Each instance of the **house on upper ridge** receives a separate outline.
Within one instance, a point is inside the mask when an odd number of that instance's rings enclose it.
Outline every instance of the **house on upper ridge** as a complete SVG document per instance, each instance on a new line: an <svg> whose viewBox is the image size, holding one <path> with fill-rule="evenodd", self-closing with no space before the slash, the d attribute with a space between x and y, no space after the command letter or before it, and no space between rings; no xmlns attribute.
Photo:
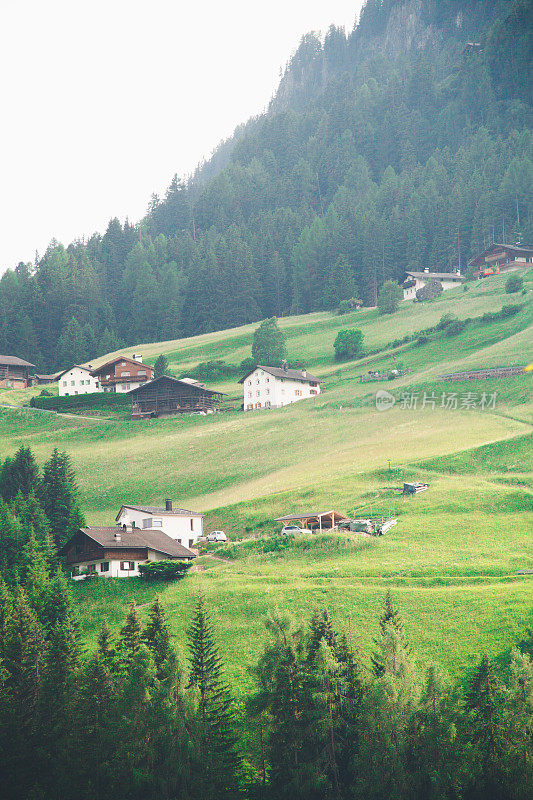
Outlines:
<svg viewBox="0 0 533 800"><path fill-rule="evenodd" d="M92 373L92 368L76 365L59 374L57 378L58 384L59 396L69 396L99 392L99 383Z"/></svg>
<svg viewBox="0 0 533 800"><path fill-rule="evenodd" d="M192 379L178 379L168 376L161 376L134 389L129 392L132 400L132 419L138 419L183 413L214 413L219 407L223 396L221 392L208 389L202 384Z"/></svg>
<svg viewBox="0 0 533 800"><path fill-rule="evenodd" d="M0 389L24 389L31 385L32 381L31 375L33 375L35 365L29 362L14 356L4 355L0 355Z"/></svg>
<svg viewBox="0 0 533 800"><path fill-rule="evenodd" d="M404 300L412 299L416 299L416 292L431 281L436 279L442 285L443 291L453 288L463 283L466 279L458 270L451 272L433 272L426 268L423 272L415 271L406 271L407 276L402 284Z"/></svg>
<svg viewBox="0 0 533 800"><path fill-rule="evenodd" d="M285 362L281 368L259 365L240 379L239 383L243 384L244 396L243 410L247 411L263 409L278 408L320 394L320 380L303 369L299 370L289 369Z"/></svg>
<svg viewBox="0 0 533 800"><path fill-rule="evenodd" d="M188 560L194 559L197 555L161 530L140 530L131 526L124 528L116 527L97 527L89 526L80 529L60 551L60 555L64 556L71 569L71 577L75 580L91 574L101 577L134 577L139 575L139 565L147 562L173 559Z"/></svg>
<svg viewBox="0 0 533 800"><path fill-rule="evenodd" d="M533 247L520 244L512 245L497 243L493 243L482 252L469 261L469 266L475 267L474 278L480 278L503 272L510 272L533 265Z"/></svg>
<svg viewBox="0 0 533 800"><path fill-rule="evenodd" d="M155 507L144 505L123 505L114 521L125 530L132 526L136 529L144 530L151 529L160 529L167 535L190 549L203 534L203 514L180 508L174 509L172 501L168 498L165 502L165 508Z"/></svg>
<svg viewBox="0 0 533 800"><path fill-rule="evenodd" d="M129 358L125 356L119 356L92 370L91 375L98 381L100 388L99 390L105 392L128 392L139 387L148 381L152 380L154 376L154 368L142 363L142 356L135 354L133 358Z"/></svg>

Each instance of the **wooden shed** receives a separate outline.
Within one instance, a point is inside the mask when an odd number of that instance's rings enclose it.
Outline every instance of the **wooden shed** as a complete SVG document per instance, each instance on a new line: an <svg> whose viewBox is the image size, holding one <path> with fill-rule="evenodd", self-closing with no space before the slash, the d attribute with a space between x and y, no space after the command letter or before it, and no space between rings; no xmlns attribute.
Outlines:
<svg viewBox="0 0 533 800"><path fill-rule="evenodd" d="M138 419L183 413L192 413L197 412L212 413L218 409L223 396L221 392L210 390L201 384L193 383L166 376L161 376L127 393L132 398L132 419Z"/></svg>

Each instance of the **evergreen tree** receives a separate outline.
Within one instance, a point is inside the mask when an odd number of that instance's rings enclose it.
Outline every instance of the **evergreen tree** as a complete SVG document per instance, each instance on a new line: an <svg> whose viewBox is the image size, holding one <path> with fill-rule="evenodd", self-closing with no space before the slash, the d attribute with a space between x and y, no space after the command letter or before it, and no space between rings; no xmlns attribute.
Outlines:
<svg viewBox="0 0 533 800"><path fill-rule="evenodd" d="M199 595L196 603L194 615L188 631L188 647L190 654L189 686L196 689L198 697L198 713L197 738L195 744L195 762L198 772L192 794L200 800L208 800L218 798L234 798L240 796L239 784L240 762L237 754L234 715L229 691L222 678L223 664L215 640L212 626L203 596Z"/></svg>
<svg viewBox="0 0 533 800"><path fill-rule="evenodd" d="M32 452L30 448L21 446L12 459L6 459L2 467L0 475L0 495L7 502L12 501L19 491L25 497L36 490L38 483L39 470Z"/></svg>
<svg viewBox="0 0 533 800"><path fill-rule="evenodd" d="M390 624L398 636L398 641L402 643L402 647L407 652L411 651L406 639L403 622L399 611L394 605L390 589L387 589L384 604L384 609L379 621L380 633L379 637L373 641L378 645L378 650L373 653L371 657L372 666L374 674L378 677L383 676L385 667L383 661L382 644L382 639L387 633L387 628Z"/></svg>
<svg viewBox="0 0 533 800"><path fill-rule="evenodd" d="M50 523L50 531L58 548L66 543L84 523L77 499L77 489L74 471L69 456L54 449L50 458L44 465L42 475L38 489L39 500Z"/></svg>
<svg viewBox="0 0 533 800"><path fill-rule="evenodd" d="M166 614L159 598L156 598L149 612L149 621L142 635L142 640L148 647L152 653L156 667L158 680L162 680L164 677L173 676L176 668L176 654L171 644L171 636Z"/></svg>
<svg viewBox="0 0 533 800"><path fill-rule="evenodd" d="M275 317L263 321L259 327L254 332L252 348L252 357L256 364L261 364L267 366L281 366L282 362L287 356L287 351L285 341L285 336L278 326Z"/></svg>
<svg viewBox="0 0 533 800"><path fill-rule="evenodd" d="M170 375L170 366L168 361L165 355L161 353L156 360L154 366L154 379L165 375Z"/></svg>
<svg viewBox="0 0 533 800"><path fill-rule="evenodd" d="M125 624L120 631L121 635L121 646L125 659L130 662L141 646L141 641L142 625L135 601L133 599L130 604Z"/></svg>

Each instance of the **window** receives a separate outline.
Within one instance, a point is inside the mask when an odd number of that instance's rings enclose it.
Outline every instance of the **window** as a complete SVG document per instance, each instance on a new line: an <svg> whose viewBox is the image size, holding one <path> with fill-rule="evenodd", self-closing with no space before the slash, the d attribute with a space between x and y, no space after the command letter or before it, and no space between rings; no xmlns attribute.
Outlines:
<svg viewBox="0 0 533 800"><path fill-rule="evenodd" d="M266 380L267 384L269 382L269 378L267 376Z"/></svg>
<svg viewBox="0 0 533 800"><path fill-rule="evenodd" d="M67 386L67 381L63 381L62 384L63 386Z"/></svg>
<svg viewBox="0 0 533 800"><path fill-rule="evenodd" d="M71 573L71 575L72 577L77 576L80 574L79 566L77 565L76 565L72 568Z"/></svg>
<svg viewBox="0 0 533 800"><path fill-rule="evenodd" d="M250 380L248 380L248 386L251 386L252 385L252 381Z"/></svg>
<svg viewBox="0 0 533 800"><path fill-rule="evenodd" d="M100 567L100 573L109 572L110 566L109 562L105 561L106 562L101 562Z"/></svg>
<svg viewBox="0 0 533 800"><path fill-rule="evenodd" d="M268 389L266 389L266 394L268 395L270 394L270 390Z"/></svg>
<svg viewBox="0 0 533 800"><path fill-rule="evenodd" d="M162 527L162 520L153 519L152 522L152 527Z"/></svg>
<svg viewBox="0 0 533 800"><path fill-rule="evenodd" d="M249 398L252 397L252 392L248 392L248 396Z"/></svg>
<svg viewBox="0 0 533 800"><path fill-rule="evenodd" d="M78 391L77 390L73 393L76 395L78 395Z"/></svg>
<svg viewBox="0 0 533 800"><path fill-rule="evenodd" d="M248 404L247 406L247 410L253 410L253 404Z"/></svg>
<svg viewBox="0 0 533 800"><path fill-rule="evenodd" d="M147 375L146 370L141 370L143 371L138 371L137 375L140 376L145 376Z"/></svg>
<svg viewBox="0 0 533 800"><path fill-rule="evenodd" d="M270 401L266 401L265 404L265 408L271 408L271 404Z"/></svg>
<svg viewBox="0 0 533 800"><path fill-rule="evenodd" d="M71 386L74 386L75 385L75 381L73 379L71 382Z"/></svg>
<svg viewBox="0 0 533 800"><path fill-rule="evenodd" d="M120 569L123 571L131 571L135 570L135 563L132 561L124 561L120 562Z"/></svg>
<svg viewBox="0 0 533 800"><path fill-rule="evenodd" d="M190 548L194 545L194 541L193 539L189 539L188 542L188 547Z"/></svg>
<svg viewBox="0 0 533 800"><path fill-rule="evenodd" d="M122 374L122 377L129 377L131 375L130 371L124 371L120 374Z"/></svg>
<svg viewBox="0 0 533 800"><path fill-rule="evenodd" d="M262 371L260 371L260 375L263 376L264 374L264 372Z"/></svg>
<svg viewBox="0 0 533 800"><path fill-rule="evenodd" d="M295 396L302 396L302 391L297 389L295 391Z"/></svg>
<svg viewBox="0 0 533 800"><path fill-rule="evenodd" d="M317 393L317 391L313 389L311 389L310 392L311 395L316 395Z"/></svg>
<svg viewBox="0 0 533 800"><path fill-rule="evenodd" d="M261 408L261 403L259 402L260 403L256 403L256 408Z"/></svg>
<svg viewBox="0 0 533 800"><path fill-rule="evenodd" d="M126 366L126 362L124 361L123 360L120 364L120 366Z"/></svg>
<svg viewBox="0 0 533 800"><path fill-rule="evenodd" d="M90 564L88 565L87 566L87 572L88 574L92 574L96 572L96 564Z"/></svg>
<svg viewBox="0 0 533 800"><path fill-rule="evenodd" d="M190 522L190 526L191 530L194 530L194 524L193 526L194 521L191 517Z"/></svg>
<svg viewBox="0 0 533 800"><path fill-rule="evenodd" d="M143 519L142 522L143 529L147 529L152 527L152 518L147 518L149 519Z"/></svg>
<svg viewBox="0 0 533 800"><path fill-rule="evenodd" d="M126 389L129 390L130 390L130 385L131 387L130 383L127 383L126 385Z"/></svg>

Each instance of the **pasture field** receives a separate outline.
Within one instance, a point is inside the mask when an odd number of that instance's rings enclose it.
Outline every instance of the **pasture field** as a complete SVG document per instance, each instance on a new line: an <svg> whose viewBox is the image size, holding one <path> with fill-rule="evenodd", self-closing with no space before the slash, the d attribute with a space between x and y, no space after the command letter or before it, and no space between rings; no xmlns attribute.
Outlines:
<svg viewBox="0 0 533 800"><path fill-rule="evenodd" d="M221 526L233 541L197 561L202 570L175 584L151 586L135 580L107 580L74 586L83 636L92 647L104 615L115 628L122 624L130 599L135 598L144 615L153 596L162 595L176 640L182 646L196 591L203 590L213 611L228 675L237 695L246 692L252 680L248 669L257 659L264 639L261 618L272 605L289 609L304 623L317 606L327 606L336 621L368 655L386 588L392 589L416 653L439 662L460 682L484 652L501 659L533 623L533 575L519 575L519 570L533 569L532 458L533 453L531 372L507 379L442 383L439 374L470 368L532 362L531 295L506 296L502 275L442 294L437 301L425 304L404 303L391 318L379 317L375 308L340 317L325 313L282 319L290 357L300 359L323 380L323 395L270 412L244 414L236 409L208 417L195 416L143 421L64 416L23 408L0 408L0 441L3 458L28 444L42 463L55 446L69 453L77 473L83 508L89 524L111 524L122 502L160 504L169 496L178 505L204 511L207 530ZM379 539L352 534L308 536L288 544L279 540L276 517L298 511L335 509L353 515L394 514L399 524ZM366 348L377 348L434 325L448 312L464 320L499 310L509 302L522 305L520 312L504 319L471 322L459 336L437 335L426 343L376 355L337 365L333 360L332 343L339 328L357 327L364 331ZM185 339L136 347L149 362L165 352L176 375L204 361L221 358L235 365L250 354L252 326ZM372 368L389 369L401 362L412 371L389 383L361 383L358 376ZM405 480L428 481L428 492L405 498L399 490ZM379 388L391 392L397 402L389 411L377 411L374 396ZM241 388L233 380L218 386L236 399ZM458 408L443 408L442 394L458 396ZM467 392L477 397L473 408L460 407ZM484 393L492 404L478 402Z"/></svg>

